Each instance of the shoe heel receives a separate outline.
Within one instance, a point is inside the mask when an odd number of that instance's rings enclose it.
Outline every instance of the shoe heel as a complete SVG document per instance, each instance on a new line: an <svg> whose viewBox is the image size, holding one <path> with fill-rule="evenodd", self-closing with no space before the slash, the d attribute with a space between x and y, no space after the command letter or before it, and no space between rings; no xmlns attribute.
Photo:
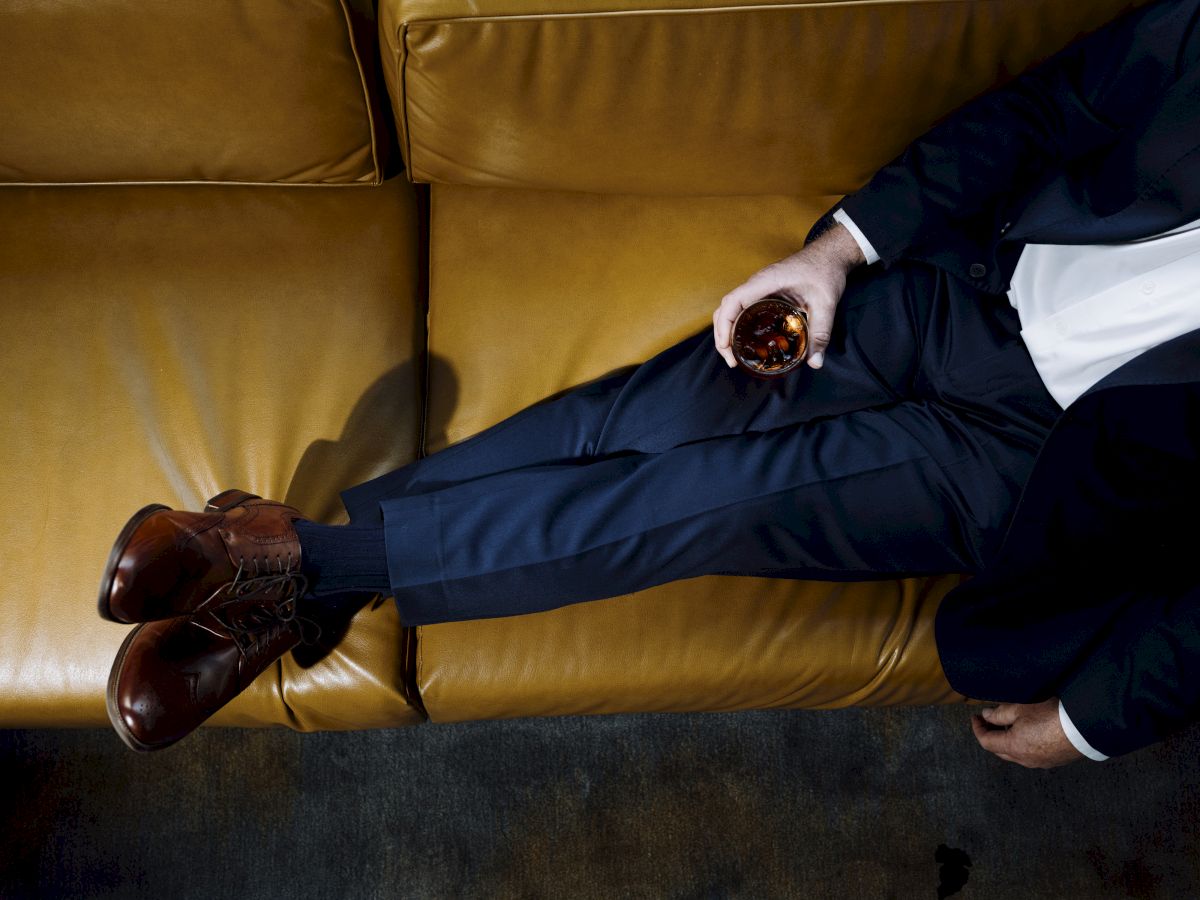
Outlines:
<svg viewBox="0 0 1200 900"><path fill-rule="evenodd" d="M259 495L255 495L239 489L229 489L221 492L208 500L204 512L225 512L252 499L262 499Z"/></svg>

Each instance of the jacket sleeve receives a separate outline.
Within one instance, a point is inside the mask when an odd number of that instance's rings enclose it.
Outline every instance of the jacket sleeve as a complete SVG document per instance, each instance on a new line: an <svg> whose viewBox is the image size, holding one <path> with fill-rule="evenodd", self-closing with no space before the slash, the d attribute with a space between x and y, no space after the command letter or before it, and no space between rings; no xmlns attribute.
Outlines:
<svg viewBox="0 0 1200 900"><path fill-rule="evenodd" d="M1003 548L987 571L944 597L936 622L938 650L947 677L956 690L979 699L1029 703L1059 696L1069 717L1088 744L1110 757L1153 743L1200 717L1200 571L1196 563L1196 510L1200 508L1200 381L1116 386L1084 397L1067 413L1043 451ZM1163 377L1194 376L1196 340L1178 338L1172 360L1186 372L1161 368Z"/></svg>
<svg viewBox="0 0 1200 900"><path fill-rule="evenodd" d="M1059 697L1072 722L1090 745L1108 756L1123 754L1158 741L1200 719L1200 578L1191 581L1155 585L1128 594L1121 612L1109 624L1106 636L1063 688Z"/></svg>
<svg viewBox="0 0 1200 900"><path fill-rule="evenodd" d="M1159 95L1200 59L1200 42L1196 26L1200 11L1199 0L1159 0L1113 21L1005 85L977 97L933 127L840 204L877 251L886 267L915 245L954 231L956 221L988 215L1006 195L1118 139L1126 129L1136 127L1147 110L1146 97ZM829 226L827 214L814 229L814 237Z"/></svg>

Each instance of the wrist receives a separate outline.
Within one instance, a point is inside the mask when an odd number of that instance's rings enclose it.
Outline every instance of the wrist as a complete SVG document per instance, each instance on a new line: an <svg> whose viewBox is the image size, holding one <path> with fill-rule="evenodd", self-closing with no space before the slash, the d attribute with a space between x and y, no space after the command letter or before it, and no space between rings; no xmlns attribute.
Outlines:
<svg viewBox="0 0 1200 900"><path fill-rule="evenodd" d="M843 223L838 222L827 231L815 242L814 247L818 249L831 261L837 264L846 272L866 263L866 258L856 239Z"/></svg>

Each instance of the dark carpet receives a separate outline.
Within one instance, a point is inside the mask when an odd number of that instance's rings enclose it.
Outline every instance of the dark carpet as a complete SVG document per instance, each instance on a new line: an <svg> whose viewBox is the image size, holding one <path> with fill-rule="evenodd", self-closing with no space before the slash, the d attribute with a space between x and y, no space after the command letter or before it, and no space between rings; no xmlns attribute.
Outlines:
<svg viewBox="0 0 1200 900"><path fill-rule="evenodd" d="M0 731L4 779L1 897L312 898L938 898L1180 898L1200 896L1198 728L1129 757L1041 772L1001 762L979 750L969 732L967 708L593 717L423 726L387 732L303 735L282 731L204 730L168 751L146 756L131 753L108 731Z"/></svg>

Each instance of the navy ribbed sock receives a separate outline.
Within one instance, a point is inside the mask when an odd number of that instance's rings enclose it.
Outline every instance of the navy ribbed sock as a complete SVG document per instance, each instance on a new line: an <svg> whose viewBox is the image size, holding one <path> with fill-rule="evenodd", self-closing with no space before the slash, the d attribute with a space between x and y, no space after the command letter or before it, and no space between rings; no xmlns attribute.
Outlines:
<svg viewBox="0 0 1200 900"><path fill-rule="evenodd" d="M301 546L301 569L310 581L310 593L315 596L346 592L371 592L390 593L390 589L383 527L329 526L305 520L296 520L294 524Z"/></svg>

